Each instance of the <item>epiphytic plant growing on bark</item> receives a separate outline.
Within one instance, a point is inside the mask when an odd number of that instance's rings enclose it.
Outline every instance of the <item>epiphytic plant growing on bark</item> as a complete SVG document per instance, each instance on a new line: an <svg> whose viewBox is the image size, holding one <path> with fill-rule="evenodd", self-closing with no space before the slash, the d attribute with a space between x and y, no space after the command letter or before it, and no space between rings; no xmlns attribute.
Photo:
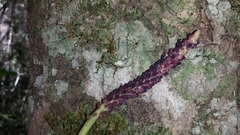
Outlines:
<svg viewBox="0 0 240 135"><path fill-rule="evenodd" d="M125 101L131 98L135 98L139 96L140 94L144 93L149 89L150 89L157 83L161 80L163 76L167 75L169 70L181 64L181 61L185 58L184 56L188 51L189 50L197 46L200 33L199 29L191 34L189 34L186 38L182 40L178 40L176 44L176 47L169 50L167 54L167 56L162 55L161 58L148 69L139 76L137 77L133 80L125 84L114 90L108 95L99 102L95 110L85 123L80 131L78 135L85 135L98 118L108 112L112 111L113 107L122 105Z"/></svg>

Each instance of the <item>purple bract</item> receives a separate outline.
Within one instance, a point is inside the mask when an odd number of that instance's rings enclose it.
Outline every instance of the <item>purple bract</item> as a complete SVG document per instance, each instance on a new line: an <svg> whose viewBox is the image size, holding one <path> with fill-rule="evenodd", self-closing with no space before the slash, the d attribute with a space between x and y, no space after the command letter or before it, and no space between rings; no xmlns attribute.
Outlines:
<svg viewBox="0 0 240 135"><path fill-rule="evenodd" d="M197 40L201 32L197 30L190 34L186 38L182 40L178 40L175 48L169 50L166 57L162 55L160 59L152 65L151 65L149 69L144 72L133 80L127 83L112 91L109 95L102 99L102 101L97 104L97 106L96 111L102 104L107 109L101 113L101 115L107 112L110 112L114 106L119 106L123 104L124 102L130 98L135 98L139 96L141 94L152 88L156 83L160 82L163 76L167 75L168 71L173 68L174 68L182 63L180 62L185 58L184 56L187 52L189 50L193 48L198 44Z"/></svg>

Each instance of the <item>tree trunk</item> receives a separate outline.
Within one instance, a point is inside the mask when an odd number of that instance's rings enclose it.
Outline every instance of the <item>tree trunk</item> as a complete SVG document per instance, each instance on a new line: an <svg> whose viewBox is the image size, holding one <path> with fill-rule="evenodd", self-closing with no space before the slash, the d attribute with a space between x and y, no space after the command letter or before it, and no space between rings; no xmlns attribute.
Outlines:
<svg viewBox="0 0 240 135"><path fill-rule="evenodd" d="M174 69L151 89L137 98L128 100L124 105L117 107L111 112L99 118L90 130L89 134L164 134L171 133L175 135L184 134L238 134L238 108L240 99L238 85L237 71L239 63L239 45L240 36L238 31L239 27L237 18L238 8L231 8L238 4L225 1L221 1L214 3L210 1L206 2L189 0L169 1L112 1L62 0L44 1L28 0L29 53L30 93L29 99L28 126L30 135L60 134L67 135L76 135L99 101L113 90L135 78L147 69L169 49L175 47L176 40L184 38L187 34L197 29L201 31L200 41L199 45L188 53L183 63Z"/></svg>

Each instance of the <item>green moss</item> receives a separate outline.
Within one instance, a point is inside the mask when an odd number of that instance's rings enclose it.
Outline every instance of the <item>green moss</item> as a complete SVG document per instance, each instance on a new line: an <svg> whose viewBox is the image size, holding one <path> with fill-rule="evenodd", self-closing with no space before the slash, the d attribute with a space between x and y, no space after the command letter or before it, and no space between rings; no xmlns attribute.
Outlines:
<svg viewBox="0 0 240 135"><path fill-rule="evenodd" d="M197 94L196 98L195 99L202 101L206 101L210 98L202 94Z"/></svg>
<svg viewBox="0 0 240 135"><path fill-rule="evenodd" d="M188 83L184 82L185 80L189 80L190 75L196 72L197 71L195 66L190 62L192 61L187 60L183 62L182 63L181 67L178 68L181 68L181 72L180 70L179 74L172 78L173 83L176 85L178 90L177 91L182 97L182 98L186 100L190 100L192 96L191 97L192 93L188 90Z"/></svg>
<svg viewBox="0 0 240 135"><path fill-rule="evenodd" d="M168 36L170 36L174 33L175 29L172 25L172 23L170 23L167 27L166 25L165 32L164 33Z"/></svg>
<svg viewBox="0 0 240 135"><path fill-rule="evenodd" d="M153 17L154 15L154 19L155 17L158 23L161 28L161 29L165 35L167 35L168 37L172 37L171 36L174 32L176 30L173 26L173 22L171 20L170 24L166 25L162 20L163 18L160 17L159 14L154 14Z"/></svg>
<svg viewBox="0 0 240 135"><path fill-rule="evenodd" d="M207 135L220 135L220 133L217 133L215 130L215 125L212 123L208 123L204 128L204 132L203 130L202 134Z"/></svg>
<svg viewBox="0 0 240 135"><path fill-rule="evenodd" d="M84 0L80 2L79 5L79 11L83 11L83 12L87 11L91 12L91 14L97 15L101 15L102 13L111 9L110 5L108 4L106 0L101 0L94 2L88 1L90 0Z"/></svg>
<svg viewBox="0 0 240 135"><path fill-rule="evenodd" d="M60 125L60 124L57 119L57 113L55 112L51 112L44 114L44 118L52 128L55 132L58 132L59 129L59 133L61 131L59 127Z"/></svg>
<svg viewBox="0 0 240 135"><path fill-rule="evenodd" d="M122 113L113 113L109 115L106 115L97 120L96 122L90 130L88 134L91 135L96 135L101 134L108 135L117 134L125 130L127 130L128 126L126 119L126 116Z"/></svg>
<svg viewBox="0 0 240 135"><path fill-rule="evenodd" d="M228 76L224 76L220 81L217 87L213 93L208 97L206 97L205 101L203 104L199 105L198 112L198 114L194 123L197 125L192 124L194 125L191 127L200 126L201 126L202 134L211 135L217 135L221 133L216 132L215 129L216 125L214 123L210 122L213 117L213 112L214 114L217 110L214 109L210 111L206 111L209 110L209 102L211 102L213 98L219 98L223 97L223 96L231 101L234 101L235 99L232 94L235 89L237 85L237 78L232 75L226 75ZM220 102L219 104L221 104Z"/></svg>
<svg viewBox="0 0 240 135"><path fill-rule="evenodd" d="M167 128L160 124L158 124L151 126L147 127L147 130L146 128L142 128L142 130L137 133L135 129L131 128L128 129L128 130L121 132L121 134L126 135L133 135L137 134L144 135L172 135L172 131L171 133L170 128Z"/></svg>
<svg viewBox="0 0 240 135"><path fill-rule="evenodd" d="M56 4L56 8L61 11L63 10L65 3L66 5L66 0L53 0L52 2Z"/></svg>
<svg viewBox="0 0 240 135"><path fill-rule="evenodd" d="M212 123L205 125L204 130L202 133L205 135L220 135L221 133L215 131L215 125Z"/></svg>
<svg viewBox="0 0 240 135"><path fill-rule="evenodd" d="M186 35L187 27L192 25L192 24L196 18L196 13L197 13L199 8L196 7L198 6L191 6L189 5L194 5L193 1L189 0L176 0L168 1L164 0L162 1L158 1L158 5L159 7L157 11L152 11L155 12L159 12L155 14L154 13L150 13L155 15L154 16L158 21L161 28L161 31L163 31L163 33L169 37L173 36L173 34L177 32L179 35L184 36ZM163 23L162 20L161 15L162 13L167 14L169 14L167 18L164 18L165 21ZM178 25L184 25L184 26L180 31L175 28L180 26ZM169 12L164 12L167 11ZM160 17L159 15L160 13Z"/></svg>
<svg viewBox="0 0 240 135"><path fill-rule="evenodd" d="M113 38L114 36L112 30L118 21L120 21L124 18L128 18L131 20L135 20L141 17L141 11L140 6L130 10L126 9L119 8L117 7L113 9L110 5L106 0L100 0L95 2L91 2L87 0L79 1L77 12L71 15L71 20L64 24L64 26L70 34L67 38L73 39L77 39L76 44L80 46L84 46L88 44L92 44L92 45L96 46L97 50L102 53L102 57L98 62L97 69L101 68L104 65L109 65L114 66L114 64L117 60L115 53L116 51L115 46L116 48L115 42ZM125 3L122 0L121 3Z"/></svg>
<svg viewBox="0 0 240 135"><path fill-rule="evenodd" d="M85 103L81 102L78 110L74 112L72 112L68 110L59 104L58 107L59 112L55 112L53 111L49 112L44 115L44 118L52 128L53 132L54 130L54 135L76 135L86 120L88 115L91 114L94 109L94 105L89 103ZM98 119L91 128L88 133L88 135L108 135L119 134L132 135L136 133L136 132L133 127L128 124L126 116L122 111L116 113L114 112L111 113L103 116ZM142 135L171 135L169 128L166 128L161 125L154 125L156 126L151 126L140 131Z"/></svg>
<svg viewBox="0 0 240 135"><path fill-rule="evenodd" d="M191 76L189 75L193 74L196 70L195 66L190 62L192 61L187 60L183 62L182 63L180 74L173 78L172 77L172 81L176 84L182 81L186 80Z"/></svg>
<svg viewBox="0 0 240 135"><path fill-rule="evenodd" d="M210 122L209 124L208 120L209 122L209 118L213 117L210 115L212 115L210 111L209 113L207 110L208 109L207 104L209 103L205 103L200 105L199 104L198 113L198 114L195 121L193 122L196 123L192 125L192 128L196 126L200 126L201 128L201 130L202 134L207 135L217 135L220 133L216 133L215 129L215 125L214 124Z"/></svg>
<svg viewBox="0 0 240 135"><path fill-rule="evenodd" d="M215 79L215 72L216 68L220 66L220 64L224 62L224 57L223 55L217 54L211 51L207 50L205 50L204 53L204 57L203 57L204 59L203 60L205 61L205 65L202 65L201 68L202 69L204 74L206 77L206 81L211 81L214 77ZM214 61L216 62L211 62Z"/></svg>
<svg viewBox="0 0 240 135"><path fill-rule="evenodd" d="M201 62L200 61L198 65L193 65L191 61L190 60L186 60L182 62L182 64L178 67L180 70L173 78L172 76L172 80L175 85L177 89L177 93L179 93L182 97L183 99L188 100L198 97L198 99L201 98L202 100L206 100L207 99L206 97L202 97L198 94L194 96L188 88L188 82L185 81L188 80L189 80L192 74L199 72L203 72L206 79L205 80L205 81L210 82L215 78L217 73L215 72L217 71L220 64L224 62L224 57L221 55L217 54L212 51L208 50L205 50L203 53L203 58ZM173 72L175 72L176 71L171 71ZM172 74L171 72L169 73Z"/></svg>
<svg viewBox="0 0 240 135"><path fill-rule="evenodd" d="M186 2L188 1L184 0L171 0L173 1L168 1L167 4L168 6L171 10L172 11L176 13L182 11L186 5L187 3Z"/></svg>
<svg viewBox="0 0 240 135"><path fill-rule="evenodd" d="M231 75L226 75L228 76L224 76L220 81L218 84L217 88L216 89L212 94L213 97L218 98L222 97L223 96L227 98L232 101L236 100L235 99L234 97L233 99L233 91L235 91L237 87L237 78L235 76Z"/></svg>
<svg viewBox="0 0 240 135"><path fill-rule="evenodd" d="M80 103L79 109L77 111L73 112L67 111L68 110L61 111L66 113L62 114L59 112L49 112L44 115L45 120L47 121L57 135L61 134L66 135L76 135L79 131L81 127L84 123L87 118L87 115L91 114L91 113L94 109L94 105L93 105L89 103ZM100 135L98 134L110 135L119 133L128 129L128 124L126 120L126 116L122 113L118 113L113 113L100 117L88 132L89 135Z"/></svg>
<svg viewBox="0 0 240 135"><path fill-rule="evenodd" d="M178 18L182 24L184 24L191 25L193 22L194 21L191 16L187 16L189 17L184 17L182 18L178 17Z"/></svg>
<svg viewBox="0 0 240 135"><path fill-rule="evenodd" d="M68 112L63 116L62 117L60 116L55 112L49 112L44 115L44 118L52 128L56 135L60 134L69 135L76 135L78 132L80 125L85 121L76 113L72 112Z"/></svg>
<svg viewBox="0 0 240 135"><path fill-rule="evenodd" d="M168 128L166 128L161 125L157 125L143 132L142 135L172 135L172 132L168 130L170 129Z"/></svg>
<svg viewBox="0 0 240 135"><path fill-rule="evenodd" d="M236 1L238 0L229 0L230 4L231 2L231 8L232 6L230 13L228 17L228 22L226 26L226 27L237 40L239 43L240 39L239 29L240 25L239 19L240 13L240 7L239 2Z"/></svg>

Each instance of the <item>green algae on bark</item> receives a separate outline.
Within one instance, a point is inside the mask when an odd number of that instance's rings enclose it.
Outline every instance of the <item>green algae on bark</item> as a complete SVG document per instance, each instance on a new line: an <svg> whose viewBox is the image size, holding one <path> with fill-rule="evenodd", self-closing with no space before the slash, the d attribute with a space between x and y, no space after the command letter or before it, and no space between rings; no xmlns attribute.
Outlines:
<svg viewBox="0 0 240 135"><path fill-rule="evenodd" d="M170 69L172 69L181 64L181 61L185 59L184 55L191 49L195 47L198 43L198 39L200 35L200 31L198 30L187 36L187 38L180 40L176 43L176 47L168 51L167 56L163 55L161 57L157 62L150 66L150 68L144 72L134 80L127 83L114 90L97 104L97 107L90 117L83 126L78 135L85 135L98 118L108 112L111 112L113 108L121 105L127 100L131 98L135 98L144 93L153 86L161 80L163 76L167 75Z"/></svg>

